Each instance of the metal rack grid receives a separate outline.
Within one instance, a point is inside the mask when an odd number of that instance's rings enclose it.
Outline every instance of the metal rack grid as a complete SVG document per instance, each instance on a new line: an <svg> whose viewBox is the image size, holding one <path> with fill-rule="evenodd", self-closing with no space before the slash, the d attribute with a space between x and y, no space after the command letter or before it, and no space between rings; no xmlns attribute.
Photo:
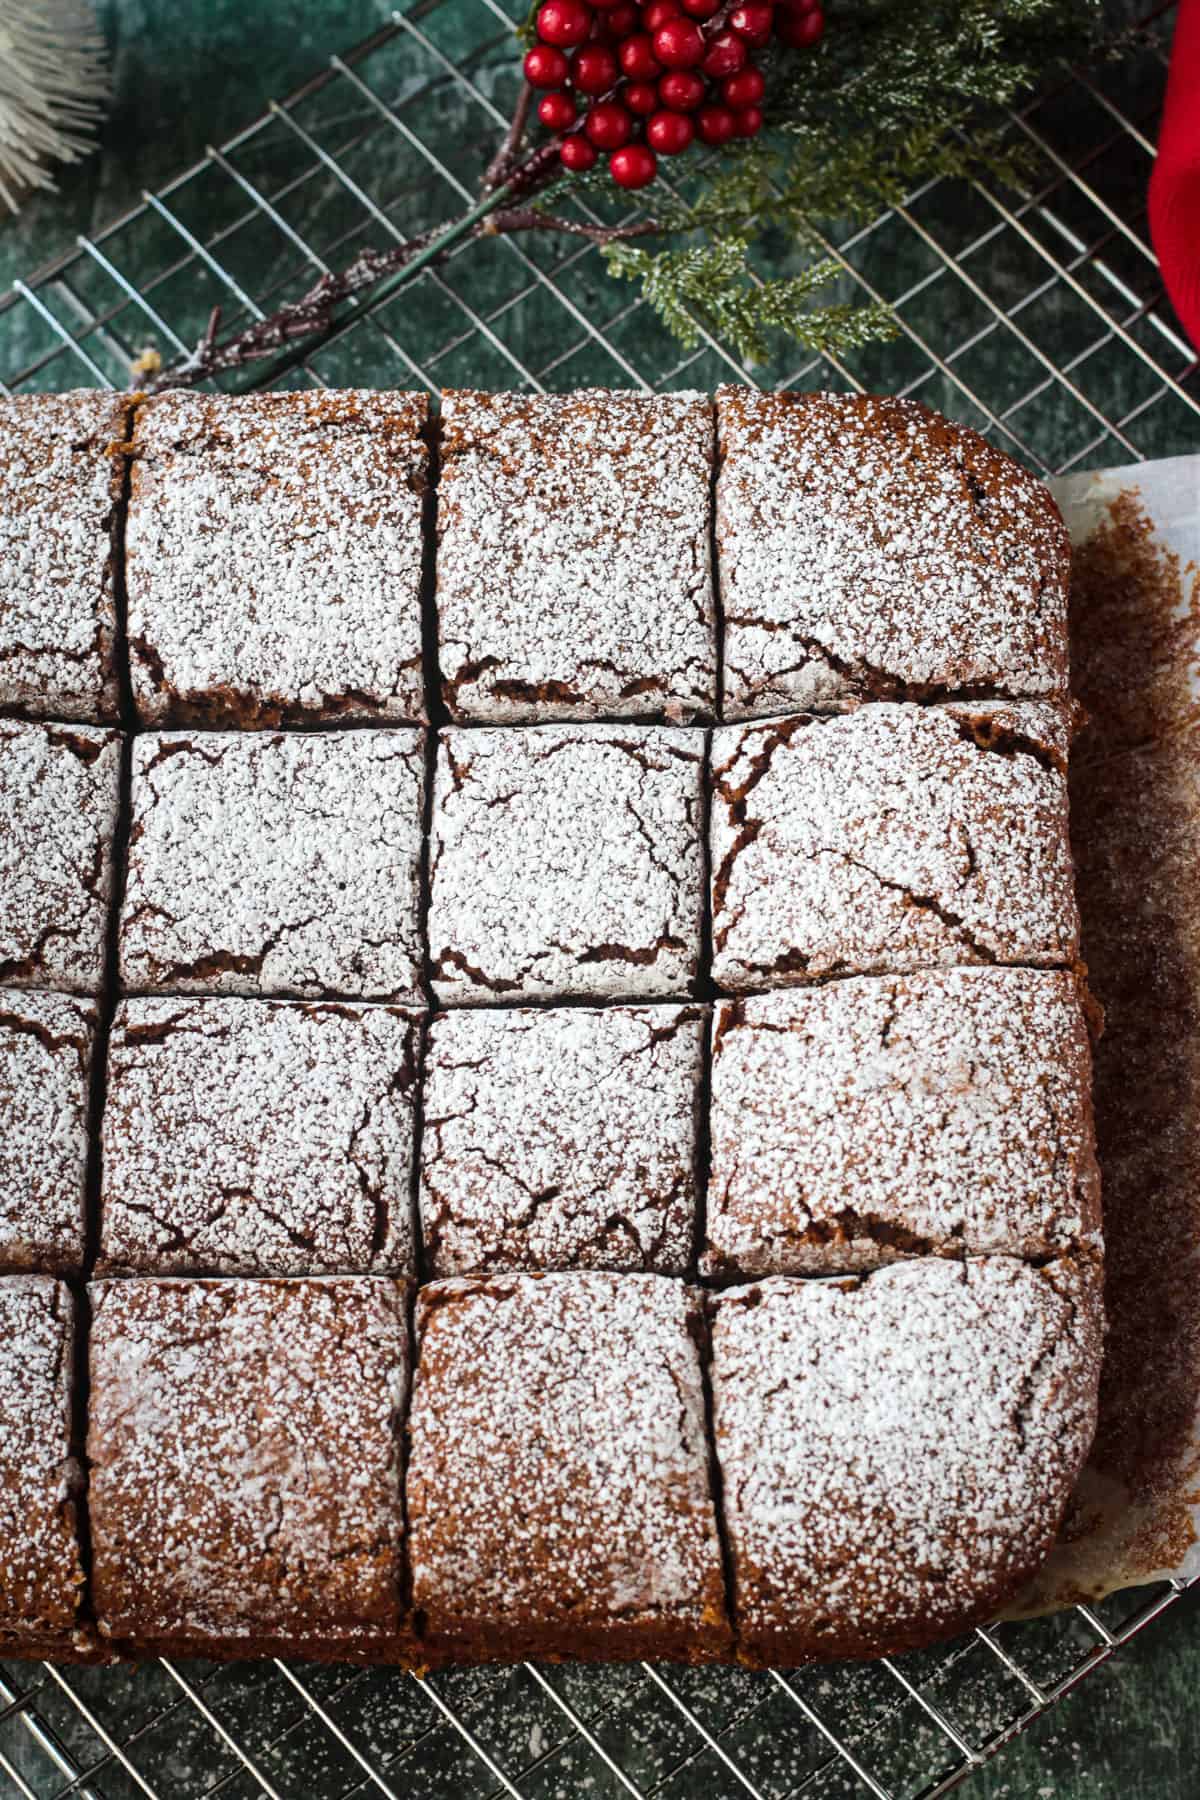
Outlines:
<svg viewBox="0 0 1200 1800"><path fill-rule="evenodd" d="M320 1796L595 1796L929 1800L947 1792L1181 1596L1176 1582L1028 1624L987 1627L948 1647L878 1663L764 1674L741 1670L513 1668L454 1671L421 1680L390 1670L157 1662L132 1672L0 1663L0 1788L24 1797ZM932 182L861 230L828 233L845 297L888 299L902 324L898 341L834 361L781 351L751 370L713 338L682 354L635 297L606 278L592 246L506 239L462 245L403 292L370 297L328 342L282 367L259 366L255 384L470 385L562 389L592 383L659 390L742 378L775 385L883 388L915 395L974 425L1045 474L1194 449L1200 440L1200 365L1166 307L1144 228L1144 193L1162 88L1172 7L1159 6L1119 61L1057 72L1011 127L1041 153L1043 174L1028 193ZM513 101L516 80L509 25L520 0L416 0L389 25L108 227L0 298L0 389L127 385L131 360L149 344L169 358L195 341L218 303L227 328L260 316L366 246L395 243L463 212Z"/></svg>

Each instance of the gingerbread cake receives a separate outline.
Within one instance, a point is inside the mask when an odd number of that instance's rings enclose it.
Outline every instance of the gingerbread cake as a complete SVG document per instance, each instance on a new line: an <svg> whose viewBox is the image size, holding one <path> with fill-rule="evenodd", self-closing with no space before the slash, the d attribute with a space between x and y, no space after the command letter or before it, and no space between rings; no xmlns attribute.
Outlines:
<svg viewBox="0 0 1200 1800"><path fill-rule="evenodd" d="M65 1284L41 1275L0 1276L0 1553L0 1656L72 1658L86 1648L86 1633L80 1622L80 1603L85 1580L76 1521L76 1506L82 1478L71 1447L70 1375L74 1333L74 1304Z"/></svg>
<svg viewBox="0 0 1200 1800"><path fill-rule="evenodd" d="M426 1061L420 1202L426 1273L434 1277L499 1270L601 1268L683 1274L692 1256L696 1212L698 1131L706 1009L691 1004L652 1007L465 1009L439 1014L432 1024Z"/></svg>
<svg viewBox="0 0 1200 1800"><path fill-rule="evenodd" d="M564 998L670 998L690 995L698 972L701 946L703 736L693 731L649 726L551 726L512 731L451 729L439 735L430 842L429 944L435 997L446 1005Z"/></svg>
<svg viewBox="0 0 1200 1800"><path fill-rule="evenodd" d="M411 1209L414 1092L417 1075L417 1031L415 1017L395 1007L251 1000L138 998L119 1004L110 1036L102 1147L100 1272L278 1275L414 1272Z"/></svg>
<svg viewBox="0 0 1200 1800"><path fill-rule="evenodd" d="M100 988L103 973L121 752L118 732L79 725L34 724L0 719L0 896L0 986L37 987L94 993Z"/></svg>
<svg viewBox="0 0 1200 1800"><path fill-rule="evenodd" d="M1064 965L1076 960L1079 930L1067 827L1066 722L1063 712L1045 703L990 703L926 707L884 702L831 718L803 714L714 732L711 846L714 980L720 988L739 990L847 975L977 963Z"/></svg>
<svg viewBox="0 0 1200 1800"><path fill-rule="evenodd" d="M120 450L127 428L129 400L105 392L0 396L0 482L6 502L0 512L0 711L45 718L114 723L118 714L118 683L114 659L115 616L113 590L115 532L123 478Z"/></svg>
<svg viewBox="0 0 1200 1800"><path fill-rule="evenodd" d="M411 1409L407 1492L414 1608L431 1651L463 1660L583 1658L708 1660L729 1649L721 1563L708 1467L700 1351L700 1294L682 1283L653 1275L583 1272L453 1279L423 1287L417 1297L417 1361Z"/></svg>
<svg viewBox="0 0 1200 1800"><path fill-rule="evenodd" d="M134 739L128 869L120 929L120 978L128 990L416 1001L420 996L420 951L417 915L424 771L422 735L415 730L302 733L147 733Z"/></svg>
<svg viewBox="0 0 1200 1800"><path fill-rule="evenodd" d="M334 720L420 721L424 715L420 605L423 503L427 482L426 401L418 395L324 390L227 396L167 392L137 408L132 441L131 490L125 536L130 668L140 718L152 724L266 727Z"/></svg>
<svg viewBox="0 0 1200 1800"><path fill-rule="evenodd" d="M722 394L446 395L439 420L419 395L317 392L0 403L0 470L12 473L0 556L0 1030L0 1657L300 1657L427 1667L510 1658L784 1662L896 1652L954 1634L1008 1602L1055 1534L1096 1417L1101 1261L1087 998L1067 832L1066 539L1051 500L985 442L907 401Z"/></svg>
<svg viewBox="0 0 1200 1800"><path fill-rule="evenodd" d="M407 1641L401 1602L402 1510L398 1431L409 1366L404 1284L378 1277L337 1280L124 1280L93 1284L88 1442L93 1602L100 1631L116 1648L214 1656L327 1655L360 1658L401 1654Z"/></svg>
<svg viewBox="0 0 1200 1800"><path fill-rule="evenodd" d="M991 1616L1049 1551L1095 1429L1102 1327L1099 1276L1091 1266L1064 1261L1036 1267L1004 1257L960 1262L928 1258L883 1269L858 1280L801 1281L783 1276L718 1294L711 1303L713 1422L731 1564L739 1658L765 1666L897 1652L961 1632Z"/></svg>
<svg viewBox="0 0 1200 1800"><path fill-rule="evenodd" d="M499 722L630 717L681 720L712 717L716 702L716 625L710 562L710 486L714 429L711 403L698 393L660 396L586 390L568 395L449 393L443 395L438 519L437 602L442 692L452 718Z"/></svg>
<svg viewBox="0 0 1200 1800"><path fill-rule="evenodd" d="M806 1274L862 1270L906 1256L989 1252L1037 1258L1100 1242L1099 1173L1094 1154L1088 1031L1075 976L1070 972L998 968L961 968L838 981L812 989L790 989L721 1003L715 1015L711 1090L711 1162L703 1272L716 1275Z"/></svg>
<svg viewBox="0 0 1200 1800"><path fill-rule="evenodd" d="M85 1257L85 1177L88 1153L88 1106L97 1010L91 1001L55 993L0 991L0 1271L39 1270L63 1273L79 1271Z"/></svg>
<svg viewBox="0 0 1200 1800"><path fill-rule="evenodd" d="M936 698L959 694L1062 697L1067 689L1068 536L1053 498L1034 476L977 434L908 399L814 393L773 393L727 386L717 396L720 468L716 493L716 536L723 603L726 717L734 718L880 698Z"/></svg>

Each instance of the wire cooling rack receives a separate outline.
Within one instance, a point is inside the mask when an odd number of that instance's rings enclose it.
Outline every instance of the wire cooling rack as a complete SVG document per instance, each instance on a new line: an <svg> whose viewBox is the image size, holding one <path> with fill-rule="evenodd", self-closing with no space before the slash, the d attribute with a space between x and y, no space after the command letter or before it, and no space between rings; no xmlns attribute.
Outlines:
<svg viewBox="0 0 1200 1800"><path fill-rule="evenodd" d="M871 1664L793 1671L519 1667L455 1671L420 1680L397 1671L159 1661L130 1671L0 1663L0 1792L33 1800L167 1800L385 1796L464 1800L589 1797L931 1800L949 1790L1180 1597L1181 1584L1161 1584L1027 1625L998 1624L937 1650ZM981 429L1044 474L1193 450L1200 441L1200 367L1166 306L1145 231L1144 196L1162 94L1171 7L1159 7L1117 60L1056 73L1011 128L1041 154L1043 176L1029 193L932 182L861 230L828 234L845 297L890 301L902 325L897 342L833 361L787 353L751 370L711 337L684 355L637 299L606 277L591 246L487 239L458 251L403 292L368 299L332 339L284 368L261 366L254 379L289 385L467 385L560 390L590 383L662 390L745 378L772 385L880 388L912 394ZM422 0L127 214L0 298L0 388L128 385L131 361L149 345L169 359L197 340L217 304L229 329L263 315L369 244L382 247L461 214L515 98L511 18L497 0Z"/></svg>

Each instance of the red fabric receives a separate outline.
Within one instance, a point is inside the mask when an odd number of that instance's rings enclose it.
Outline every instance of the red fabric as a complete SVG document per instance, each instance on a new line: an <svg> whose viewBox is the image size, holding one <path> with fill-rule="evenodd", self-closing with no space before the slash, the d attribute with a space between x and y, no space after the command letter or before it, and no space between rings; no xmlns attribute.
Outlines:
<svg viewBox="0 0 1200 1800"><path fill-rule="evenodd" d="M1152 238L1169 296L1194 345L1200 350L1200 0L1180 0L1157 158L1149 189L1149 219Z"/></svg>

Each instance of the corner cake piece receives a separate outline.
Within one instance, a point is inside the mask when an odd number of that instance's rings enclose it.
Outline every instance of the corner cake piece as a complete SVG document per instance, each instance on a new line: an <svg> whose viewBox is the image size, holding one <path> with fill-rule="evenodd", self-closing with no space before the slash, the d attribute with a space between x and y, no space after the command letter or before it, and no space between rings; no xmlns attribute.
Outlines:
<svg viewBox="0 0 1200 1800"><path fill-rule="evenodd" d="M39 725L0 720L0 902L0 985L95 992L102 982L112 874L112 839L116 824L121 741L117 732L78 726Z"/></svg>
<svg viewBox="0 0 1200 1800"><path fill-rule="evenodd" d="M1070 552L1066 529L1051 495L1032 475L981 437L912 400L813 393L768 394L730 386L717 399L720 467L716 499L716 537L725 622L725 712L731 719L798 708L821 708L857 698L923 698L987 692L1015 697L1065 697L1068 677L1067 604Z"/></svg>
<svg viewBox="0 0 1200 1800"><path fill-rule="evenodd" d="M97 1011L92 1003L56 993L0 993L0 1270L76 1271L83 1262L89 1090Z"/></svg>
<svg viewBox="0 0 1200 1800"><path fill-rule="evenodd" d="M113 531L124 476L118 450L127 432L128 401L102 391L0 396L0 480L6 501L0 513L0 710L67 719L114 723L118 713L118 688L114 665Z"/></svg>
<svg viewBox="0 0 1200 1800"><path fill-rule="evenodd" d="M308 734L146 734L134 740L129 865L120 932L121 978L126 989L377 999L406 1002L419 999L418 885L424 772L422 733L399 729Z"/></svg>
<svg viewBox="0 0 1200 1800"><path fill-rule="evenodd" d="M657 396L586 390L562 397L448 392L442 411L443 454L439 490L437 599L443 696L453 718L500 721L641 717L680 720L712 716L716 697L716 636L710 560L710 490L714 431L711 403L698 393Z"/></svg>
<svg viewBox="0 0 1200 1800"><path fill-rule="evenodd" d="M437 1016L432 1026L426 1065L420 1202L426 1267L436 1277L492 1270L596 1268L682 1273L692 1256L696 1203L696 1156L702 1052L707 1010L697 1006L462 1010Z"/></svg>
<svg viewBox="0 0 1200 1800"><path fill-rule="evenodd" d="M405 1284L376 1276L337 1280L124 1280L93 1285L89 1452L94 1605L101 1634L119 1647L220 1657L301 1654L352 1660L403 1656L408 1639L400 1598L403 1526L398 1429L408 1363Z"/></svg>
<svg viewBox="0 0 1200 1800"><path fill-rule="evenodd" d="M1086 1243L1099 1248L1100 1197L1090 1100L1091 1068L1088 1032L1073 973L967 967L892 978L852 978L807 991L790 990L724 1003L717 1011L712 1072L712 1155L702 1273L754 1275L862 1270L912 1255L992 1252L1039 1258Z"/></svg>
<svg viewBox="0 0 1200 1800"><path fill-rule="evenodd" d="M587 1273L451 1279L420 1290L417 1301L418 1358L411 1413L411 1449L407 1488L414 1604L432 1652L467 1660L541 1658L710 1660L730 1647L706 1448L698 1291L657 1275Z"/></svg>
<svg viewBox="0 0 1200 1800"><path fill-rule="evenodd" d="M64 1284L43 1276L21 1275L0 1278L0 1548L0 1657L72 1656L84 1648L77 1618L85 1580L76 1526L76 1496L81 1477L70 1447L70 1381L74 1326L73 1298Z"/></svg>
<svg viewBox="0 0 1200 1800"><path fill-rule="evenodd" d="M429 934L434 992L444 1004L581 996L636 999L687 996L697 975L701 938L703 737L700 733L670 728L546 726L524 730L450 730L439 737L430 843L431 887Z"/></svg>
<svg viewBox="0 0 1200 1800"><path fill-rule="evenodd" d="M131 675L139 715L151 723L268 727L337 719L418 721L424 717L420 600L423 504L427 480L424 396L349 390L232 396L166 392L139 406L134 426L132 483L125 542Z"/></svg>
<svg viewBox="0 0 1200 1800"><path fill-rule="evenodd" d="M714 1296L712 1377L715 1437L732 1565L739 1658L753 1665L870 1657L912 1649L959 1633L991 1616L1045 1557L1054 1539L1095 1427L1102 1330L1098 1272L1066 1261L1037 1268L1003 1257L961 1263L932 1259L896 1265L861 1280L811 1282L778 1277Z"/></svg>
<svg viewBox="0 0 1200 1800"><path fill-rule="evenodd" d="M107 1099L102 1129L101 1272L257 1274L414 1273L411 1210L413 1095L416 1079L416 1023L396 1008L233 999L187 1000L129 999L117 1008L109 1046Z"/></svg>
<svg viewBox="0 0 1200 1800"><path fill-rule="evenodd" d="M713 978L720 987L735 990L849 974L891 972L956 963L1071 964L1078 952L1078 924L1067 830L1066 719L1061 709L1046 703L984 703L929 707L881 702L842 716L815 719L806 714L714 733L712 827Z"/></svg>

